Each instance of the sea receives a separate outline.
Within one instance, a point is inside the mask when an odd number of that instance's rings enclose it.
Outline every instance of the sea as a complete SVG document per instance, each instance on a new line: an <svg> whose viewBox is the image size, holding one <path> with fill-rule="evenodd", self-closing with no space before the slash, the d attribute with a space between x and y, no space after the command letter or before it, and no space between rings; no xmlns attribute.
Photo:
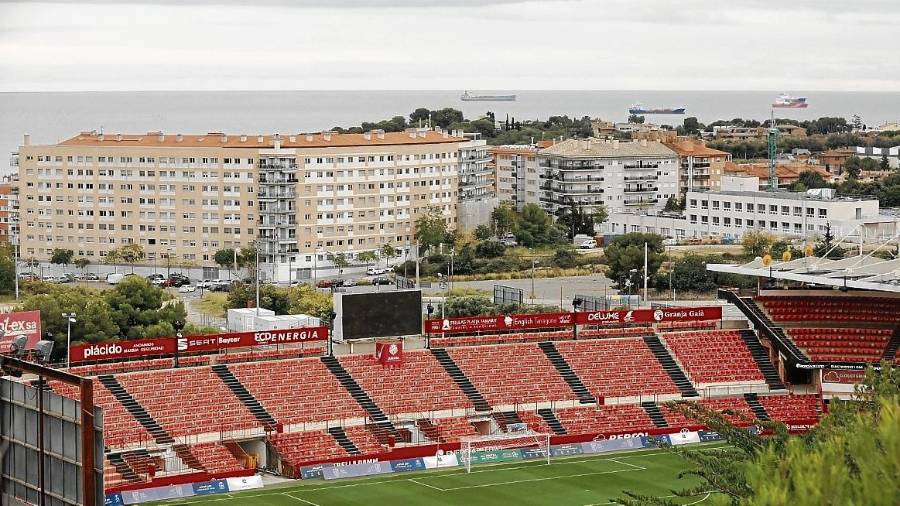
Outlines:
<svg viewBox="0 0 900 506"><path fill-rule="evenodd" d="M516 93L515 102L464 102L460 100L461 90L418 91L196 91L0 93L0 174L11 172L8 154L17 151L24 133L29 133L33 143L55 143L83 131L98 130L108 134L159 131L174 133L224 132L238 134L316 132L339 126L350 127L365 121L377 121L399 115L406 116L419 106L434 109L450 107L462 110L467 118L474 119L490 111L500 120L544 119L556 115L626 121L631 104L640 103L648 107L686 107L686 116L668 115L647 116L649 121L659 124L679 125L684 117L695 116L702 122L736 118L765 120L772 113L770 106L780 91L590 91L478 90L471 93ZM810 107L806 109L777 109L776 116L804 120L826 116L851 117L858 114L868 126L900 120L900 92L793 91L791 95L808 97Z"/></svg>

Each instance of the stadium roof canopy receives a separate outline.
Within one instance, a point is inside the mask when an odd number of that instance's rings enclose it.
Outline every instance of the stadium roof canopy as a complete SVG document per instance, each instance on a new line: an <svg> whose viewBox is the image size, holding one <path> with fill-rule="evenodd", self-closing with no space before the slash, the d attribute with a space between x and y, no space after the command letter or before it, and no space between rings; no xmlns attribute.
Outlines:
<svg viewBox="0 0 900 506"><path fill-rule="evenodd" d="M708 271L764 277L810 284L852 289L869 290L900 293L900 259L886 260L868 255L861 255L837 260L833 260L812 256L804 257L784 262L772 261L767 267L761 257L745 264L707 264Z"/></svg>

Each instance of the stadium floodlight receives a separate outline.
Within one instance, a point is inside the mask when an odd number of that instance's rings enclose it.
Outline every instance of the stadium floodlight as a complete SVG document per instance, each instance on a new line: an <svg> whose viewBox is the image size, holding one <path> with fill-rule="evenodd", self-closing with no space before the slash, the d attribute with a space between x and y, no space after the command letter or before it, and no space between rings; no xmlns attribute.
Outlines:
<svg viewBox="0 0 900 506"><path fill-rule="evenodd" d="M46 363L50 360L53 349L55 345L55 341L49 340L41 340L35 345L34 350L39 362L43 362Z"/></svg>
<svg viewBox="0 0 900 506"><path fill-rule="evenodd" d="M522 459L535 458L546 459L547 464L551 464L550 439L551 435L547 433L540 433L526 430L522 431L464 437L460 439L460 457L467 473L471 473L472 461L481 460L478 456L486 452L520 451Z"/></svg>
<svg viewBox="0 0 900 506"><path fill-rule="evenodd" d="M71 324L77 322L76 317L76 313L72 312L70 313L62 313L62 317L66 318L67 324L67 337L66 360L66 367L69 368L70 367L71 345Z"/></svg>
<svg viewBox="0 0 900 506"><path fill-rule="evenodd" d="M25 354L27 345L27 336L21 335L13 338L11 345L11 351L16 358L21 357Z"/></svg>

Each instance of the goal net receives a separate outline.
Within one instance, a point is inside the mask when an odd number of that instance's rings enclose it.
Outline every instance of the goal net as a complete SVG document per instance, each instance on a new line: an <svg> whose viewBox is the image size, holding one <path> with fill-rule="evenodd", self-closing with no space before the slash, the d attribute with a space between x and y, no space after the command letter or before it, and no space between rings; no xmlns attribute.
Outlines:
<svg viewBox="0 0 900 506"><path fill-rule="evenodd" d="M471 472L472 464L501 462L514 460L533 459L545 459L547 464L550 464L550 434L540 433L528 431L487 435L469 436L460 439L460 458L467 471Z"/></svg>

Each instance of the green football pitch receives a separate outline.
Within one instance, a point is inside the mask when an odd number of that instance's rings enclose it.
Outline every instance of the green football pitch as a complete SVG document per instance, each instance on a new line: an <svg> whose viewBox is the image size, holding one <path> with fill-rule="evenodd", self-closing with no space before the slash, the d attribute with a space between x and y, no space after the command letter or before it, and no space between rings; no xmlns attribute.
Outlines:
<svg viewBox="0 0 900 506"><path fill-rule="evenodd" d="M168 501L156 504L167 505L293 505L326 506L347 505L374 506L507 504L577 506L610 504L611 498L624 497L623 490L659 497L671 497L672 491L697 485L698 481L693 477L678 478L679 472L689 468L689 464L679 457L659 448L593 456L576 456L553 459L549 465L544 461L534 461L475 466L470 474L463 468L434 471L412 472L363 478L329 481L319 479L287 483L252 491ZM678 498L676 502L683 505L701 504L709 498L710 493L688 498ZM722 444L704 444L703 449L717 448Z"/></svg>

